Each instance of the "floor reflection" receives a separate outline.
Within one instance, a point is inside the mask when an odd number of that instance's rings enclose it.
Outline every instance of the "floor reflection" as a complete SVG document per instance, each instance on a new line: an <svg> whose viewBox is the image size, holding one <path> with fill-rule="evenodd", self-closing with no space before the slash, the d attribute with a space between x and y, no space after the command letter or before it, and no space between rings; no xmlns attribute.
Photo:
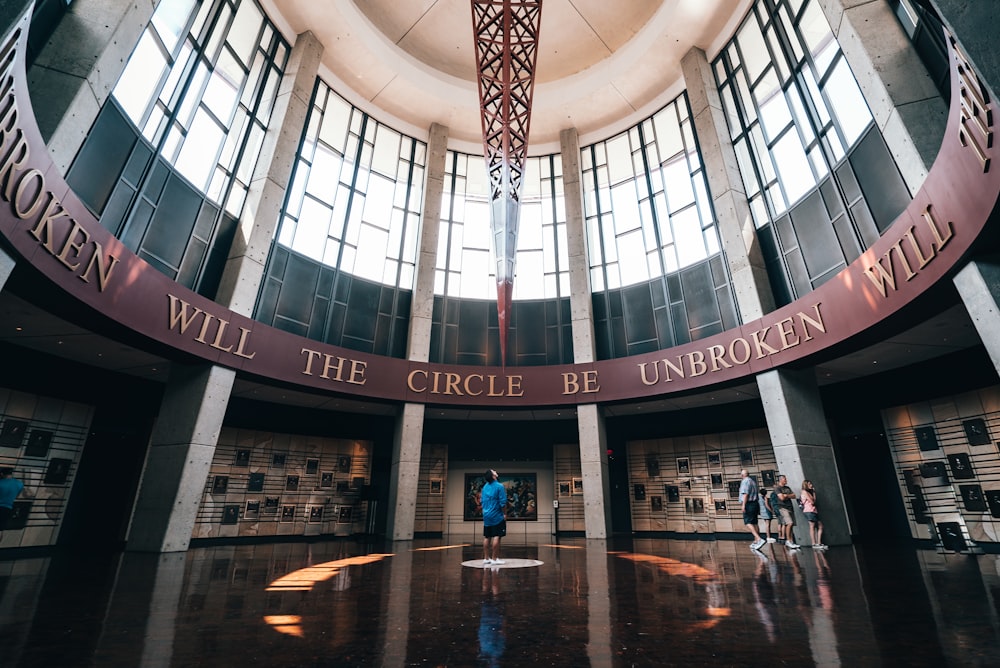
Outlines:
<svg viewBox="0 0 1000 668"><path fill-rule="evenodd" d="M544 561L536 568L500 569L462 568L461 562L479 557L476 546L437 540L377 544L353 541L202 548L174 555L69 555L0 561L0 643L3 666L523 666L782 665L994 665L1000 646L1000 555L950 555L904 546L861 546L791 552L773 544L756 554L744 542L643 539L604 542L570 538L553 544L505 541L505 557Z"/></svg>

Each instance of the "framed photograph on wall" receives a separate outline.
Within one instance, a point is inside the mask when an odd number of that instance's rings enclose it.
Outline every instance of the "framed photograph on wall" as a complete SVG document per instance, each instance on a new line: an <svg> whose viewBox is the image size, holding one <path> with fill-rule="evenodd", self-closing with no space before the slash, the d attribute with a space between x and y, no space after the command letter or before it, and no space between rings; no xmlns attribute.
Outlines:
<svg viewBox="0 0 1000 668"><path fill-rule="evenodd" d="M721 466L721 452L717 450L708 451L708 465L711 467L717 467Z"/></svg>
<svg viewBox="0 0 1000 668"><path fill-rule="evenodd" d="M308 523L321 523L323 519L323 515L324 507L321 505L314 505L309 507L308 512Z"/></svg>
<svg viewBox="0 0 1000 668"><path fill-rule="evenodd" d="M1000 518L1000 490L993 489L984 491L987 503L991 516L995 518Z"/></svg>
<svg viewBox="0 0 1000 668"><path fill-rule="evenodd" d="M0 428L0 447L20 448L28 428L28 422L20 419L6 418Z"/></svg>
<svg viewBox="0 0 1000 668"><path fill-rule="evenodd" d="M665 485L664 489L664 493L667 498L667 502L675 503L680 501L679 491L679 487L675 485Z"/></svg>
<svg viewBox="0 0 1000 668"><path fill-rule="evenodd" d="M690 514L704 514L704 499L699 497L685 497L685 511Z"/></svg>
<svg viewBox="0 0 1000 668"><path fill-rule="evenodd" d="M914 432L920 451L931 451L939 449L939 444L937 440L935 430L933 426L924 426L914 428Z"/></svg>
<svg viewBox="0 0 1000 668"><path fill-rule="evenodd" d="M350 490L349 482L345 480L336 481L336 493L339 495L344 495L349 494Z"/></svg>
<svg viewBox="0 0 1000 668"><path fill-rule="evenodd" d="M776 480L776 471L772 469L768 469L760 471L761 479L761 486L766 487L774 487Z"/></svg>
<svg viewBox="0 0 1000 668"><path fill-rule="evenodd" d="M281 510L280 523L289 523L294 522L295 518L296 505L287 504L282 506Z"/></svg>
<svg viewBox="0 0 1000 668"><path fill-rule="evenodd" d="M276 515L279 509L280 497L274 496L266 496L264 500L263 514L268 515Z"/></svg>
<svg viewBox="0 0 1000 668"><path fill-rule="evenodd" d="M337 522L340 523L352 523L352 510L353 510L351 506L341 506L339 510Z"/></svg>
<svg viewBox="0 0 1000 668"><path fill-rule="evenodd" d="M558 495L562 497L563 496L570 496L572 493L572 485L571 481L560 481L558 484Z"/></svg>
<svg viewBox="0 0 1000 668"><path fill-rule="evenodd" d="M284 468L286 461L286 453L272 453L272 467L279 468Z"/></svg>
<svg viewBox="0 0 1000 668"><path fill-rule="evenodd" d="M286 491L297 491L299 486L299 475L286 475Z"/></svg>
<svg viewBox="0 0 1000 668"><path fill-rule="evenodd" d="M251 450L247 449L237 449L234 456L233 466L242 467L248 467L250 462Z"/></svg>
<svg viewBox="0 0 1000 668"><path fill-rule="evenodd" d="M975 479L975 474L970 457L968 453L956 453L948 455L948 460L952 475L956 479Z"/></svg>
<svg viewBox="0 0 1000 668"><path fill-rule="evenodd" d="M722 473L711 473L710 476L712 489L725 489L724 484L723 477Z"/></svg>
<svg viewBox="0 0 1000 668"><path fill-rule="evenodd" d="M934 480L934 484L944 485L948 483L948 477L946 468L944 462L940 461L934 461L930 462L925 462L920 465L920 469L921 477L929 482Z"/></svg>
<svg viewBox="0 0 1000 668"><path fill-rule="evenodd" d="M212 494L227 494L229 477L218 475L214 477L212 489Z"/></svg>
<svg viewBox="0 0 1000 668"><path fill-rule="evenodd" d="M963 426L970 445L986 445L990 443L990 435L984 419L980 418L974 418L963 422Z"/></svg>
<svg viewBox="0 0 1000 668"><path fill-rule="evenodd" d="M722 515L728 514L727 507L727 501L723 499L715 499L714 504L716 513Z"/></svg>
<svg viewBox="0 0 1000 668"><path fill-rule="evenodd" d="M67 482L70 469L72 462L70 459L62 458L53 458L49 460L43 480L44 484L49 485L61 485Z"/></svg>
<svg viewBox="0 0 1000 668"><path fill-rule="evenodd" d="M239 517L240 505L236 504L226 504L223 508L223 515L221 524L228 525L238 523Z"/></svg>
<svg viewBox="0 0 1000 668"><path fill-rule="evenodd" d="M537 473L529 473L501 474L497 481L504 486L508 498L507 521L537 521L538 517L537 498ZM482 520L482 509L480 497L484 481L482 474L466 473L464 488L464 509L463 518L467 521Z"/></svg>
<svg viewBox="0 0 1000 668"><path fill-rule="evenodd" d="M663 503L662 496L651 496L650 499L650 507L652 512L662 512L663 508Z"/></svg>
<svg viewBox="0 0 1000 668"><path fill-rule="evenodd" d="M583 494L583 478L572 478L572 493L577 495L579 494Z"/></svg>
<svg viewBox="0 0 1000 668"><path fill-rule="evenodd" d="M263 491L265 475L263 472L254 472L249 474L247 492L256 492Z"/></svg>
<svg viewBox="0 0 1000 668"><path fill-rule="evenodd" d="M987 504L981 486L977 484L958 485L962 497L965 510L971 512L987 512Z"/></svg>
<svg viewBox="0 0 1000 668"><path fill-rule="evenodd" d="M443 491L443 483L442 479L438 478L431 478L429 485L429 491L431 495L442 495Z"/></svg>
<svg viewBox="0 0 1000 668"><path fill-rule="evenodd" d="M729 499L739 500L739 493L741 482L741 480L732 480L727 482L728 491L728 495Z"/></svg>
<svg viewBox="0 0 1000 668"><path fill-rule="evenodd" d="M253 500L247 500L245 505L244 514L244 520L255 520L259 519L260 511L260 502L258 498Z"/></svg>
<svg viewBox="0 0 1000 668"><path fill-rule="evenodd" d="M352 459L350 456L342 455L338 459L338 470L343 473L348 473L351 469Z"/></svg>
<svg viewBox="0 0 1000 668"><path fill-rule="evenodd" d="M16 530L26 528L34 501L26 500L13 501L12 510L7 523L5 530Z"/></svg>
<svg viewBox="0 0 1000 668"><path fill-rule="evenodd" d="M53 432L48 430L32 429L29 433L26 446L23 454L27 457L45 457L48 453L53 436Z"/></svg>
<svg viewBox="0 0 1000 668"><path fill-rule="evenodd" d="M676 458L676 469L678 474L688 474L690 471L690 463L688 457L684 457L680 458Z"/></svg>
<svg viewBox="0 0 1000 668"><path fill-rule="evenodd" d="M322 471L320 478L320 488L332 488L334 484L334 472L330 471Z"/></svg>
<svg viewBox="0 0 1000 668"><path fill-rule="evenodd" d="M646 462L647 476L651 478L659 476L660 472L660 466L658 457L654 455L646 455Z"/></svg>
<svg viewBox="0 0 1000 668"><path fill-rule="evenodd" d="M634 500L645 500L646 496L645 485L640 483L634 485Z"/></svg>
<svg viewBox="0 0 1000 668"><path fill-rule="evenodd" d="M306 465L305 474L314 474L318 472L319 468L319 459L311 458L306 460Z"/></svg>
<svg viewBox="0 0 1000 668"><path fill-rule="evenodd" d="M961 552L967 549L967 544L961 530L961 525L957 522L942 522L937 524L938 533L942 546L947 550Z"/></svg>
<svg viewBox="0 0 1000 668"><path fill-rule="evenodd" d="M739 451L740 463L742 467L752 466L754 462L753 452L752 449L740 449Z"/></svg>

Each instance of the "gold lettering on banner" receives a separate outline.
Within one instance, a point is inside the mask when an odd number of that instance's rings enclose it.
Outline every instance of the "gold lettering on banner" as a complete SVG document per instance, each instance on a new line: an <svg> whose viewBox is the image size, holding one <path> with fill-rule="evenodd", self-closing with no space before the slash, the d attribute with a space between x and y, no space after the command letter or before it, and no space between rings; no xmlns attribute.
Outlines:
<svg viewBox="0 0 1000 668"><path fill-rule="evenodd" d="M519 375L500 376L492 374L488 375L473 373L465 375L454 372L429 371L425 369L413 369L407 376L407 388L412 393L451 396L480 396L484 394L488 397L521 397L524 393L522 386L523 376Z"/></svg>
<svg viewBox="0 0 1000 668"><path fill-rule="evenodd" d="M971 147L985 174L989 170L991 161L986 151L993 147L993 119L992 106L988 91L981 83L972 68L968 59L955 40L951 38L951 44L958 60L957 69L959 77L960 109L959 139L963 147Z"/></svg>
<svg viewBox="0 0 1000 668"><path fill-rule="evenodd" d="M814 339L816 332L826 334L826 326L820 310L820 303L812 305L813 315L802 311L749 333L749 337L736 337L726 345L716 344L707 347L705 351L698 350L680 355L673 359L663 359L653 363L645 362L638 364L640 382L647 386L671 382L677 379L691 378L746 364L753 358L761 359L798 346ZM564 373L564 388L568 390L575 374ZM775 344L768 343L769 335ZM573 393L564 390L563 394Z"/></svg>
<svg viewBox="0 0 1000 668"><path fill-rule="evenodd" d="M174 330L183 335L196 321L201 320L201 325L198 329L197 336L191 337L193 341L233 355L247 359L254 359L256 352L248 353L247 348L251 331L243 327L239 327L240 331L237 342L226 345L226 332L230 323L199 308L169 293L169 308L168 329ZM228 340L232 340L231 335Z"/></svg>
<svg viewBox="0 0 1000 668"><path fill-rule="evenodd" d="M47 188L44 173L35 168L29 168L30 149L23 131L18 124L19 112L14 92L14 79L7 70L3 74L3 80L0 86L0 196L8 203L17 219L33 223L27 231L54 259L84 282L89 283L96 274L98 290L104 292L120 259L104 251L103 245L92 239L90 233L68 214L57 197Z"/></svg>
<svg viewBox="0 0 1000 668"><path fill-rule="evenodd" d="M598 380L598 372L595 370L590 370L579 373L571 372L562 374L563 378L563 395L570 395L596 393L600 391L600 386Z"/></svg>
<svg viewBox="0 0 1000 668"><path fill-rule="evenodd" d="M932 206L928 205L921 215L933 240L926 248L922 247L914 226L907 229L899 239L880 257L872 264L862 269L863 275L868 278L884 298L888 297L890 291L897 291L897 281L896 268L897 264L905 274L903 278L907 281L911 280L937 256L938 251L945 247L954 235L952 222L946 222L943 229L934 216ZM912 254L913 262L906 252L907 247ZM904 239L907 243L904 248Z"/></svg>
<svg viewBox="0 0 1000 668"><path fill-rule="evenodd" d="M302 347L300 354L306 354L305 366L302 372L303 375L311 376L317 374L313 364L318 360L322 361L317 367L322 366L318 376L324 380L359 385L365 385L367 381L365 374L367 370L367 361L349 359L324 353Z"/></svg>

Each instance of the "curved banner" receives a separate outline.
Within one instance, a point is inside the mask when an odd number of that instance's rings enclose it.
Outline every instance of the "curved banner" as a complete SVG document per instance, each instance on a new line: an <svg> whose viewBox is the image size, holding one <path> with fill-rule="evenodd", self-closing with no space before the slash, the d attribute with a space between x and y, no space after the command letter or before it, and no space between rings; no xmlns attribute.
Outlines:
<svg viewBox="0 0 1000 668"><path fill-rule="evenodd" d="M284 332L231 311L172 281L137 257L103 227L72 192L51 161L34 120L23 71L28 24L28 14L11 29L0 50L0 232L17 255L92 310L177 351L179 359L193 357L255 376L331 393L417 403L516 407L581 404L655 397L748 378L757 373L809 358L891 317L955 269L989 220L1000 192L1000 171L994 165L992 100L952 41L952 100L947 130L937 159L919 193L886 233L869 249L835 277L802 298L755 321L695 342L648 354L584 364L535 367L481 367L429 364L355 352Z"/></svg>

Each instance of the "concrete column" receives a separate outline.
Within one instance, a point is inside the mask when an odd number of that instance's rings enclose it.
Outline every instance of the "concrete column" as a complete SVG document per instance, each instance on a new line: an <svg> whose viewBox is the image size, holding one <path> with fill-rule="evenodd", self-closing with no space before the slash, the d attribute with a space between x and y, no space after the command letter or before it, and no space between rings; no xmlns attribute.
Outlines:
<svg viewBox="0 0 1000 668"><path fill-rule="evenodd" d="M68 6L66 14L28 72L29 85L39 128L54 162L60 173L65 175L118 79L133 49L150 20L159 0L75 0Z"/></svg>
<svg viewBox="0 0 1000 668"><path fill-rule="evenodd" d="M924 181L940 147L947 119L947 107L888 3L883 0L820 0L820 5L858 82L874 118L911 194L915 194Z"/></svg>
<svg viewBox="0 0 1000 668"><path fill-rule="evenodd" d="M595 362L596 350L592 308L592 295L583 199L579 138L575 127L560 132L560 144L567 225L567 245L569 265L571 314L574 361L578 363ZM577 409L578 428L583 484L585 519L585 536L590 539L606 539L610 532L610 488L604 419L597 404L580 404Z"/></svg>
<svg viewBox="0 0 1000 668"><path fill-rule="evenodd" d="M970 261L955 277L953 281L997 372L1000 373L1000 303L1000 262L995 255L988 258L980 258Z"/></svg>
<svg viewBox="0 0 1000 668"><path fill-rule="evenodd" d="M734 293L742 322L752 321L773 310L775 306L763 256L752 217L715 80L704 51L695 47L686 52L681 63L694 125L698 139L708 185L713 201L721 242L730 270Z"/></svg>
<svg viewBox="0 0 1000 668"><path fill-rule="evenodd" d="M1000 90L1000 51L996 47L996 4L987 2L971 2L967 0L929 0L935 7L942 21L956 38L978 75L994 92Z"/></svg>
<svg viewBox="0 0 1000 668"><path fill-rule="evenodd" d="M803 479L809 479L815 484L821 518L824 526L823 542L831 545L850 544L850 528L831 438L813 370L786 370L778 369L759 374L757 380L779 473L787 476L789 485L798 496ZM811 544L808 523L796 507L796 542L805 545Z"/></svg>
<svg viewBox="0 0 1000 668"><path fill-rule="evenodd" d="M16 265L16 261L14 257L10 255L7 251L0 247L0 290L2 290L13 271Z"/></svg>
<svg viewBox="0 0 1000 668"><path fill-rule="evenodd" d="M174 364L152 435L127 541L127 550L141 552L182 552L188 548L235 377L235 371L217 366L186 366Z"/></svg>
<svg viewBox="0 0 1000 668"><path fill-rule="evenodd" d="M608 561L609 557L607 542L603 540L590 540L586 546L586 572L588 628L587 649L587 656L590 668L601 668L615 665L614 659L617 655L616 648L612 646L610 630L612 623L612 610Z"/></svg>
<svg viewBox="0 0 1000 668"><path fill-rule="evenodd" d="M412 298L407 347L407 359L418 362L427 362L429 357L434 295L434 282L444 180L445 161L447 152L448 128L434 123L429 130L427 163L425 173L425 184L414 289ZM387 523L387 533L394 540L412 540L414 532L416 501L422 445L424 404L405 404L398 418L394 438L390 477L394 482L390 489Z"/></svg>
<svg viewBox="0 0 1000 668"><path fill-rule="evenodd" d="M305 123L323 51L323 47L311 32L304 32L297 37L281 81L272 114L246 200L216 296L216 301L236 312L248 316L252 314L275 232Z"/></svg>

